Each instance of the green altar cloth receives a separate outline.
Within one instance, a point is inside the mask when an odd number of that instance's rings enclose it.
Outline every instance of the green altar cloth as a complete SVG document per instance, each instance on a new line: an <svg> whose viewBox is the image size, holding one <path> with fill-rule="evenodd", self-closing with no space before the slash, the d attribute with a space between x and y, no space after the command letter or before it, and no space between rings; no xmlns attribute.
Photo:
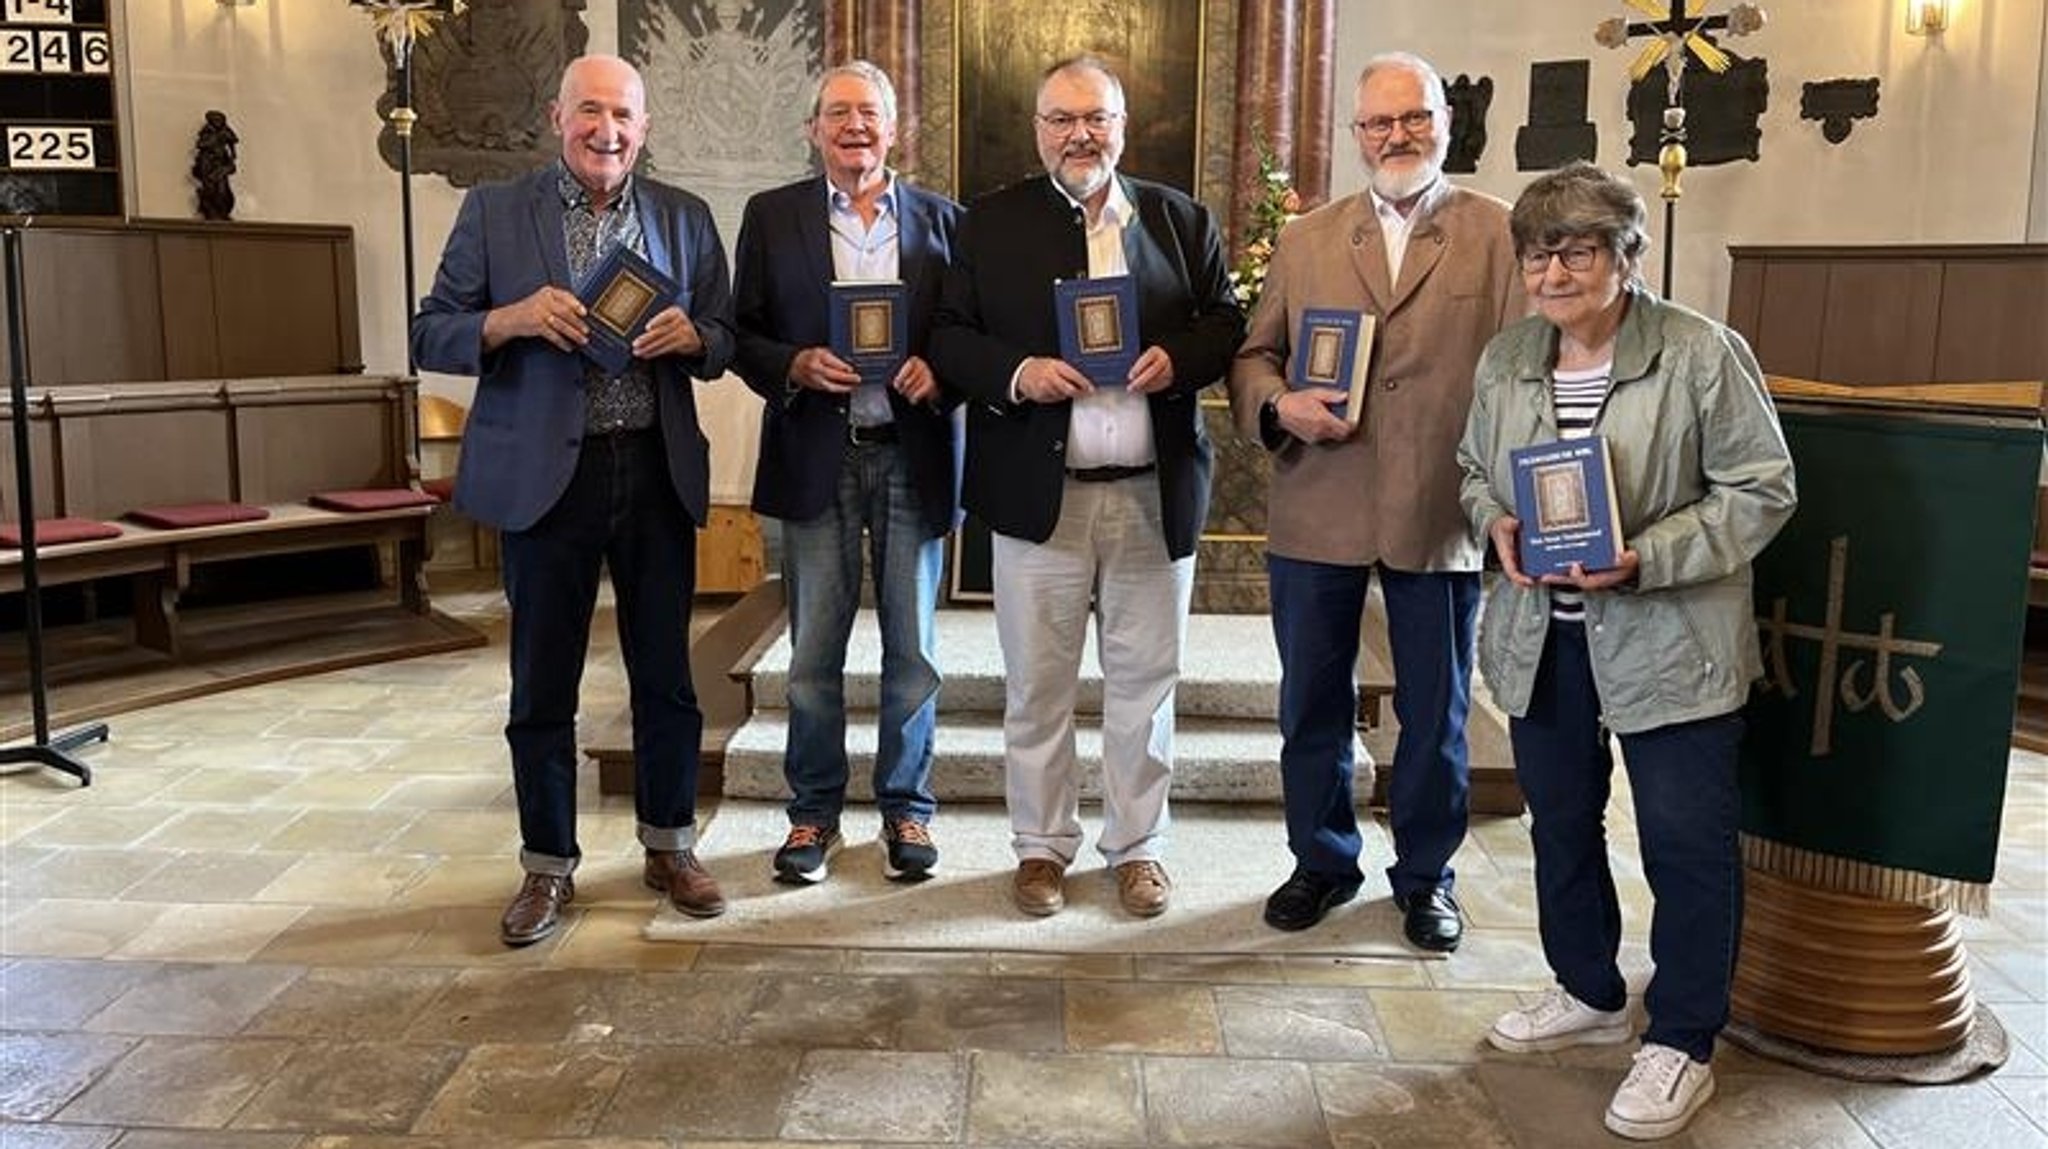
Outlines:
<svg viewBox="0 0 2048 1149"><path fill-rule="evenodd" d="M1747 712L1750 725L1742 762L1743 824L1750 863L1823 888L1981 911L1995 862L2019 672L2036 485L2043 460L2038 418L1856 410L1786 402L1780 415L1797 466L1799 510L1754 566L1766 674Z"/></svg>

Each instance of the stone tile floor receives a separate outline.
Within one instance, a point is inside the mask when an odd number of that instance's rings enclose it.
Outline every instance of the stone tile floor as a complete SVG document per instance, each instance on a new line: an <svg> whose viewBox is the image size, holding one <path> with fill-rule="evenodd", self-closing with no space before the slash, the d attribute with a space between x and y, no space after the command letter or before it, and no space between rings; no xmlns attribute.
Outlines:
<svg viewBox="0 0 2048 1149"><path fill-rule="evenodd" d="M1473 930L1449 962L846 951L647 944L638 937L652 904L639 886L629 801L584 793L585 862L571 926L545 944L510 952L496 942L495 921L514 883L515 822L499 731L507 691L501 643L476 652L372 667L119 717L111 744L86 751L98 775L86 791L37 774L0 778L0 1148L11 1149L655 1149L659 1147L857 1145L1561 1148L1608 1143L1599 1115L1629 1056L1624 1048L1517 1057L1490 1052L1479 1038L1496 1013L1547 984L1534 928L1526 833L1513 819L1479 822L1457 864ZM2015 1038L2004 1069L1961 1085L1924 1088L1853 1085L1760 1060L1725 1045L1716 1061L1720 1095L1674 1146L1824 1149L2048 1145L2048 758L2015 753L1993 917L1966 923L1975 986ZM623 694L613 644L603 620L586 685L586 714L609 714ZM1642 938L1646 895L1635 865L1621 863L1632 938ZM494 626L494 594L441 595L440 604ZM1623 851L1633 848L1624 792L1611 816ZM1639 987L1646 963L1639 943L1628 956Z"/></svg>

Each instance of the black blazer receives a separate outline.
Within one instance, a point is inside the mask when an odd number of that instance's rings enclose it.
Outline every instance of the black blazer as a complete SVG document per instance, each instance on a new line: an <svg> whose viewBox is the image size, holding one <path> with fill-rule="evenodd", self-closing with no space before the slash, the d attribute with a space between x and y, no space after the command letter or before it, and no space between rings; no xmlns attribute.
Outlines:
<svg viewBox="0 0 2048 1149"><path fill-rule="evenodd" d="M736 371L765 401L752 506L759 514L801 522L820 516L833 501L847 440L848 398L787 387L789 364L801 349L830 342L828 284L835 278L828 228L826 181L822 175L756 194L746 205L735 254ZM924 356L945 269L952 257L961 208L954 201L898 180L896 186L899 234L899 276L906 285L909 348ZM888 393L900 442L915 483L927 538L944 534L955 521L958 456L950 413L934 405L914 405L892 390Z"/></svg>
<svg viewBox="0 0 2048 1149"><path fill-rule="evenodd" d="M991 192L972 203L934 326L929 357L944 386L958 389L969 402L963 502L999 533L1037 543L1051 537L1060 513L1072 404L1010 403L1009 382L1024 357L1059 355L1052 281L1087 275L1086 239L1082 215L1046 175ZM1169 554L1176 559L1192 554L1207 511L1212 453L1197 400L1198 391L1224 378L1244 330L1244 317L1231 292L1220 234L1209 211L1183 193L1155 183L1118 176L1138 218L1125 232L1126 259L1137 285L1141 343L1163 347L1174 365L1174 386L1148 396Z"/></svg>

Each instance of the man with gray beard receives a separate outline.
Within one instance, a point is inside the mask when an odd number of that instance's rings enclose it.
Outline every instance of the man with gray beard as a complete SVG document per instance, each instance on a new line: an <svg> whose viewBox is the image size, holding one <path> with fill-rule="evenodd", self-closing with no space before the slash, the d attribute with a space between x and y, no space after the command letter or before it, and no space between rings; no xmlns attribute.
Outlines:
<svg viewBox="0 0 2048 1149"><path fill-rule="evenodd" d="M1397 860L1386 872L1411 945L1436 952L1455 949L1463 933L1449 862L1465 835L1469 780L1465 737L1482 551L1461 514L1456 450L1471 402L1475 364L1487 340L1526 309L1504 202L1449 185L1440 173L1449 138L1449 115L1439 74L1419 57L1397 52L1368 61L1357 82L1352 129L1371 187L1294 221L1283 231L1229 384L1234 418L1274 454L1267 533L1273 624L1283 672L1279 709L1285 813L1296 870L1268 899L1264 920L1279 930L1304 930L1356 894L1364 880L1353 789L1356 656L1369 583L1376 570L1386 601L1399 733L1388 804ZM1329 408L1347 398L1342 391L1285 386L1301 316L1308 307L1368 312L1378 322L1363 416L1356 428Z"/></svg>
<svg viewBox="0 0 2048 1149"><path fill-rule="evenodd" d="M1066 904L1064 876L1082 845L1074 716L1084 635L1093 615L1102 667L1104 824L1095 844L1115 873L1120 904L1131 916L1152 917L1167 909L1171 882L1162 863L1173 758L1174 701L1193 576L1193 551L1207 506L1212 455L1195 396L1224 376L1244 325L1231 295L1219 232L1209 212L1180 191L1116 173L1125 141L1126 107L1122 85L1101 60L1083 56L1054 65L1040 82L1034 122L1038 152L1047 172L977 199L961 228L927 354L942 383L969 400L962 503L992 527L995 611L1007 682L1004 724L1006 796L1019 863L1012 894L1022 913L1055 914ZM1136 359L1120 386L1098 386L1062 356L1054 298L1055 280L1130 275L1137 299Z"/></svg>

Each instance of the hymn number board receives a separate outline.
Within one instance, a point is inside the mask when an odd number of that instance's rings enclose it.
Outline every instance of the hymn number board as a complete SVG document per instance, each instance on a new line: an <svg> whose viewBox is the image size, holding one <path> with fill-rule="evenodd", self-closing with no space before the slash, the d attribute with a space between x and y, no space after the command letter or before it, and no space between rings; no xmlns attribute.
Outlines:
<svg viewBox="0 0 2048 1149"><path fill-rule="evenodd" d="M113 0L0 0L0 152L0 212L24 215L119 216L123 214L112 41L107 10Z"/></svg>

